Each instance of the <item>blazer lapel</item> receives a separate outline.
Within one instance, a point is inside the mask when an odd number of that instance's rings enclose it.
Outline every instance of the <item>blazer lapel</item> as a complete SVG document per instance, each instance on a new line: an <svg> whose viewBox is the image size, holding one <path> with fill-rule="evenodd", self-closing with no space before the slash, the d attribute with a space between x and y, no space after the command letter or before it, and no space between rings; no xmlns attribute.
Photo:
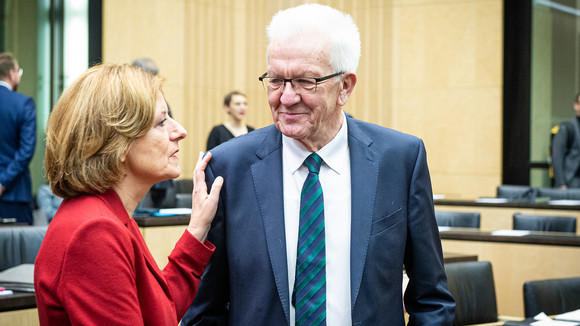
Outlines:
<svg viewBox="0 0 580 326"><path fill-rule="evenodd" d="M270 134L265 137L264 141L258 149L256 153L259 159L251 168L259 209L263 223L269 257L278 292L287 320L290 321L288 280L286 246L284 216L283 193L282 156L281 138L281 134L274 126L270 126L271 130Z"/></svg>
<svg viewBox="0 0 580 326"><path fill-rule="evenodd" d="M353 310L359 291L369 243L371 234L371 229L374 211L373 207L376 199L376 189L378 181L378 168L377 155L370 146L373 141L365 133L360 130L355 122L351 119L347 119L348 123L348 140L350 153L351 169L351 255L350 261L351 275L351 307Z"/></svg>

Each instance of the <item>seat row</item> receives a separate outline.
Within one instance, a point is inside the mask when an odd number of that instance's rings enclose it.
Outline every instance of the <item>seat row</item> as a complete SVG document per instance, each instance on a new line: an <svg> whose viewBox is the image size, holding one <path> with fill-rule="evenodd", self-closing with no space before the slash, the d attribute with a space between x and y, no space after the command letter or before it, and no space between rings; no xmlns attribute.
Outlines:
<svg viewBox="0 0 580 326"><path fill-rule="evenodd" d="M540 197L546 197L551 199L549 200L580 200L580 188L575 188L565 189L545 187L536 188L528 186L514 185L499 185L496 189L496 197L500 198L517 199L528 199Z"/></svg>
<svg viewBox="0 0 580 326"><path fill-rule="evenodd" d="M513 230L520 230L544 231L557 232L576 232L576 217L555 216L537 215L528 215L517 213L513 214ZM438 226L473 228L480 228L480 212L457 212L437 211L436 209L435 214Z"/></svg>
<svg viewBox="0 0 580 326"><path fill-rule="evenodd" d="M456 301L455 320L453 325L468 325L484 323L496 323L487 325L502 325L507 320L520 320L520 317L498 316L495 288L491 262L487 261L476 261L472 262L466 262L450 263L445 265L449 289ZM580 308L580 277L530 281L524 283L523 291L525 312L526 318L533 317L542 312L548 315L555 315L575 310Z"/></svg>

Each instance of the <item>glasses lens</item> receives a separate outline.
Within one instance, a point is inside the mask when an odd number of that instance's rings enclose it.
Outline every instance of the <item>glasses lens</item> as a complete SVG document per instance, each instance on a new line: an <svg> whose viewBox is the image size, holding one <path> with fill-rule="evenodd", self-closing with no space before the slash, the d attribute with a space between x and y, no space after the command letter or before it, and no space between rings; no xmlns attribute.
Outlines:
<svg viewBox="0 0 580 326"><path fill-rule="evenodd" d="M293 79L293 85L298 88L306 90L312 90L316 88L317 83L315 79L313 78L295 78L297 79Z"/></svg>
<svg viewBox="0 0 580 326"><path fill-rule="evenodd" d="M268 90L276 90L280 88L284 83L284 80L280 78L266 78L268 84L267 87Z"/></svg>
<svg viewBox="0 0 580 326"><path fill-rule="evenodd" d="M23 70L21 67L19 70L19 76L21 77L23 74Z"/></svg>

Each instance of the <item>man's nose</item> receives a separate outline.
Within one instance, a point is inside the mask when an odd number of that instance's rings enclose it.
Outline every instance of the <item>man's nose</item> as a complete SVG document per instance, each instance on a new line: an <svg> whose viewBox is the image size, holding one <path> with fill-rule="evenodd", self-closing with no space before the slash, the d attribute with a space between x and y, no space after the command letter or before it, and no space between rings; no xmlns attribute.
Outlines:
<svg viewBox="0 0 580 326"><path fill-rule="evenodd" d="M290 81L286 81L281 90L282 94L280 100L282 104L286 106L290 106L299 102L300 100L300 95L296 90Z"/></svg>

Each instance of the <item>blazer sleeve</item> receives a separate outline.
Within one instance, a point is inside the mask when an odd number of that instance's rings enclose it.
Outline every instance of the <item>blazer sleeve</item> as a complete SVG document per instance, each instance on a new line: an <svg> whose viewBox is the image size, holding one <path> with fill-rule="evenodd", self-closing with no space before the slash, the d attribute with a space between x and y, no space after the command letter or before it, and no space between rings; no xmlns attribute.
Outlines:
<svg viewBox="0 0 580 326"><path fill-rule="evenodd" d="M225 184L220 194L220 198L217 210L208 236L208 240L215 245L215 250L212 256L203 276L193 303L185 315L182 320L181 325L186 326L197 325L195 326L208 325L227 325L229 316L228 306L229 304L229 273L227 259L225 237L226 232L225 223L225 210L222 197L227 190ZM210 162L206 169L206 182L209 190L215 179Z"/></svg>
<svg viewBox="0 0 580 326"><path fill-rule="evenodd" d="M99 220L92 222L86 223L79 228L71 239L63 261L62 272L58 295L67 311L72 325L140 325L144 324L140 307L136 279L136 271L133 267L135 263L136 255L128 232L122 225L103 220Z"/></svg>
<svg viewBox="0 0 580 326"><path fill-rule="evenodd" d="M434 213L433 199L430 178L427 165L424 143L420 141L410 184L408 204L408 235L405 256L405 267L410 280L404 298L406 309L410 316L409 325L451 325L454 317L455 302L448 289L439 234Z"/></svg>
<svg viewBox="0 0 580 326"><path fill-rule="evenodd" d="M4 171L0 171L0 182L7 190L11 190L15 185L18 179L27 169L35 151L36 135L36 111L33 99L28 97L25 101L23 107L23 112L20 118L21 120L21 124L19 130L19 142L18 149L14 154L14 158L8 165Z"/></svg>
<svg viewBox="0 0 580 326"><path fill-rule="evenodd" d="M162 272L169 286L176 309L177 320L180 320L184 315L195 297L202 276L205 268L215 248L213 244L208 241L203 244L199 241L189 232L185 231L181 238L179 239L169 257L169 261Z"/></svg>

